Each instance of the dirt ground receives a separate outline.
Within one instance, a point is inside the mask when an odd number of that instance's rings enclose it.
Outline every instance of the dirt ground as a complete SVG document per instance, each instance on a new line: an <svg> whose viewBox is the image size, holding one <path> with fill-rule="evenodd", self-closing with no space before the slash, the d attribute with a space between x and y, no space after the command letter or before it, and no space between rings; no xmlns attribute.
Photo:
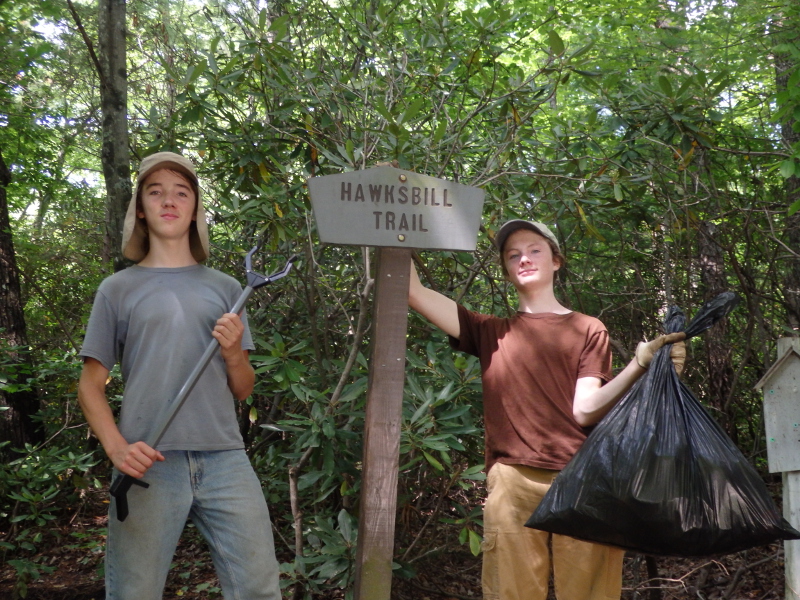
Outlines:
<svg viewBox="0 0 800 600"><path fill-rule="evenodd" d="M655 560L660 579L648 578L644 556L626 556L623 600L687 599L780 600L784 597L783 553L780 543L712 560L684 560L661 558ZM394 578L392 600L460 600L480 598L480 560L467 552L455 552L434 557L425 565L417 565L418 575L412 579ZM102 552L63 547L50 550L47 561L55 568L53 572L28 585L27 600L101 600L105 597L102 579L99 570L102 563ZM208 554L201 541L189 539L181 541L166 588L164 598L168 600L179 600L189 598L220 598L217 581ZM0 571L0 599L11 599L14 582L14 569L5 564ZM332 589L329 595L317 596L318 600L333 600L343 597L340 591Z"/></svg>
<svg viewBox="0 0 800 600"><path fill-rule="evenodd" d="M622 600L682 600L686 599L779 600L784 599L784 567L782 542L714 559L687 560L660 557L647 560L644 556L631 554L626 557ZM75 515L70 522L51 531L52 538L43 540L41 547L50 547L38 557L42 566L40 577L28 583L26 600L101 600L105 597L102 576L103 534L106 521L104 505L98 502L94 508ZM454 550L429 555L414 564L416 576L410 579L394 577L391 600L467 600L480 598L480 560L458 545ZM222 598L205 544L195 530L187 529L178 548L165 591L165 600ZM16 579L15 568L5 563L0 568L0 600L11 600ZM313 600L337 600L343 598L341 590L332 589ZM432 532L434 536L450 536L452 532ZM281 561L290 561L292 556L278 556Z"/></svg>

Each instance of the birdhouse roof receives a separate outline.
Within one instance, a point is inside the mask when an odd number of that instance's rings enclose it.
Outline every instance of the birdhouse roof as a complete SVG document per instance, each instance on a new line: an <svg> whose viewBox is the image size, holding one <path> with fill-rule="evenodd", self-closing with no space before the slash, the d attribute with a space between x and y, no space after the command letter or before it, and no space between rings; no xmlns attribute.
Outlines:
<svg viewBox="0 0 800 600"><path fill-rule="evenodd" d="M759 390L766 386L775 375L779 371L792 360L800 360L800 353L796 348L792 347L787 351L773 364L759 382L755 385L754 389Z"/></svg>

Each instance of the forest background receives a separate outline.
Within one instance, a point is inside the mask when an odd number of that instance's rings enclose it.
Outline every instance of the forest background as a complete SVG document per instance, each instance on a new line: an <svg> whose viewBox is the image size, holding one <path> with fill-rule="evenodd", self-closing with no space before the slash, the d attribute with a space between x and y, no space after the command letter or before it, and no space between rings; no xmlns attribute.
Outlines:
<svg viewBox="0 0 800 600"><path fill-rule="evenodd" d="M625 364L639 340L657 335L667 305L676 304L690 314L719 291L734 290L744 301L726 322L690 344L685 381L768 481L761 399L753 387L774 361L777 338L798 335L800 311L800 7L791 0L609 0L495 1L397 0L0 0L0 430L0 550L18 596L38 580L59 576L55 547L74 547L94 569L102 570L102 517L107 490L108 461L89 432L76 403L77 355L95 289L102 279L125 265L119 254L120 220L130 195L131 171L142 157L157 150L178 150L195 159L204 188L213 246L210 265L242 279L242 255L257 242L264 245L258 269L269 273L295 252L303 257L297 271L249 301L258 385L240 411L241 431L271 507L288 597L338 597L352 589L374 268L372 250L319 244L305 180L395 160L399 167L485 189L486 199L477 252L422 252L418 262L424 282L476 310L505 316L515 310L490 242L500 223L510 218L533 218L554 226L568 260L557 281L558 296L570 307L602 319L611 333L616 369ZM443 334L411 314L403 411L396 564L397 580L418 581L420 568L463 551L469 558L480 551L483 446L479 370L476 359L452 353ZM177 593L214 595L213 584L190 585L190 576ZM115 370L108 387L118 407L121 382ZM687 592L688 578L679 580L675 597Z"/></svg>

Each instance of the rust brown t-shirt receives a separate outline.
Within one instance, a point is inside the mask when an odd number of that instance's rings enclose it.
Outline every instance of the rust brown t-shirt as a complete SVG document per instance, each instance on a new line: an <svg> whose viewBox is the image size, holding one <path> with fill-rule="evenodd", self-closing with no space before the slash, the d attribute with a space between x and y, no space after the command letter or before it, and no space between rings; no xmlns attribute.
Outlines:
<svg viewBox="0 0 800 600"><path fill-rule="evenodd" d="M582 377L598 377L605 382L611 379L611 355L606 327L597 319L577 312L561 315L550 313L535 314L520 312L508 319L475 313L459 305L460 339L450 338L451 347L479 357L481 363L484 407L486 471L496 462L559 470L565 466L585 440L589 430L578 425L573 416L573 403L576 381Z"/></svg>

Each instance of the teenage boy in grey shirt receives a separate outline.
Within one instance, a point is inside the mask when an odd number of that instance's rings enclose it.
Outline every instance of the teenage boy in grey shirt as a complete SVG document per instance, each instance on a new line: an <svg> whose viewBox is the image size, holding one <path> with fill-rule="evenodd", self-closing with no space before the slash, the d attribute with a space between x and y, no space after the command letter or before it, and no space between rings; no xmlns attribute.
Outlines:
<svg viewBox="0 0 800 600"><path fill-rule="evenodd" d="M256 379L247 354L254 348L245 317L227 312L242 291L237 280L201 264L209 255L208 233L197 175L191 162L178 154L161 152L143 159L123 231L123 254L137 264L104 280L97 291L81 354L85 362L79 384L79 402L87 420L117 471L149 483L151 487L132 486L128 493L131 514L122 522L117 519L114 499L110 506L106 555L106 592L108 600L155 600L161 598L174 552L187 519L191 519L207 540L225 598L280 600L279 577L269 514L260 483L248 460L238 426L235 403L250 396ZM207 347L210 334L219 342L220 352L214 357L155 449L142 442L157 425L154 420L163 405L173 399ZM108 373L119 361L125 385L119 423L116 423L105 394Z"/></svg>

